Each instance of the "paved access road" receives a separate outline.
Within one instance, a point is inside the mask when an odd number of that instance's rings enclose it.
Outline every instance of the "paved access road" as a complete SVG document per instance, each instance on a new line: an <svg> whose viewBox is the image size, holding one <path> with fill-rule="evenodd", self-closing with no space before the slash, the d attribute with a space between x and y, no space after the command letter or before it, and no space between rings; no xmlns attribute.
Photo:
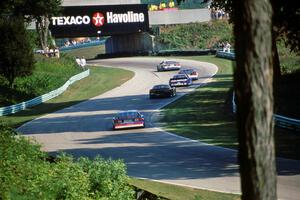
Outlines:
<svg viewBox="0 0 300 200"><path fill-rule="evenodd" d="M126 162L130 176L152 179L165 182L199 188L235 193L240 193L239 175L236 155L236 151L201 143L177 136L163 131L159 128L154 126L152 122L158 112L158 109L210 80L217 70L215 65L207 63L178 59L184 67L192 67L198 70L200 77L193 87L177 89L178 96L170 99L149 99L148 94L149 90L154 84L167 83L170 77L177 72L156 72L156 66L163 58L155 58L141 57L139 58L122 58L90 61L90 64L125 68L135 72L135 76L124 84L102 95L52 114L47 115L26 124L18 129L22 133L34 138L43 145L43 150L50 152L64 151L75 156L87 156L92 157L99 155L107 158L122 159ZM298 199L300 195L300 161L278 159L278 180L279 198L284 199ZM146 116L146 128L115 131L111 131L111 119L118 110L136 109L141 111Z"/></svg>

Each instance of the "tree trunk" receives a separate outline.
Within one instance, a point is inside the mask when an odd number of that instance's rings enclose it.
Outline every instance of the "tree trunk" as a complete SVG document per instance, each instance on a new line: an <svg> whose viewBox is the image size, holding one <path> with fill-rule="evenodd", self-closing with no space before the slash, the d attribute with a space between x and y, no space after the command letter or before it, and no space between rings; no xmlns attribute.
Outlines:
<svg viewBox="0 0 300 200"><path fill-rule="evenodd" d="M41 16L36 19L36 29L38 33L38 36L41 48L44 50L46 50L48 46L48 38L49 26L50 22L49 21L48 16Z"/></svg>
<svg viewBox="0 0 300 200"><path fill-rule="evenodd" d="M237 120L239 136L239 158L242 192L242 199L253 200L273 200L277 198L276 189L276 172L274 142L273 107L273 87L272 46L272 7L268 0L245 0L241 1L234 1L234 8L235 12L234 21L234 28L237 66L235 70L234 79L237 101Z"/></svg>

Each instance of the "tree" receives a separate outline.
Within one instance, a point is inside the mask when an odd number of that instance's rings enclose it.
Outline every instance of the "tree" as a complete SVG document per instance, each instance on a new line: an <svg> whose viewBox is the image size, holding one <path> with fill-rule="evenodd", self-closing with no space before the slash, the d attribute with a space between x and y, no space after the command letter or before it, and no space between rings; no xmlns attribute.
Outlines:
<svg viewBox="0 0 300 200"><path fill-rule="evenodd" d="M273 62L274 78L275 83L280 78L281 74L280 64L276 42L281 39L284 38L286 45L290 47L291 51L298 52L300 51L299 29L300 31L300 8L297 0L281 1L271 0L272 10L273 8L272 28L273 26L272 33L272 41L273 45L272 48ZM214 0L212 4L213 7L218 7L223 9L230 14L231 18L234 18L235 12L233 8L233 0Z"/></svg>
<svg viewBox="0 0 300 200"><path fill-rule="evenodd" d="M59 14L61 7L61 0L21 0L13 1L7 0L3 0L0 4L0 11L2 14L2 16L8 15L9 16L23 16L26 22L32 22L33 19L36 23L36 29L38 33L39 41L41 48L45 50L48 45L49 33L49 19L51 16Z"/></svg>
<svg viewBox="0 0 300 200"><path fill-rule="evenodd" d="M28 38L28 34L24 25L24 19L21 17L17 17L7 17L6 18L2 17L0 19L0 34L2 40L0 44L0 74L4 76L8 81L11 88L16 77L27 75L31 73L33 69L34 59L33 55L33 51Z"/></svg>
<svg viewBox="0 0 300 200"><path fill-rule="evenodd" d="M241 180L242 192L242 199L264 200L277 198L276 189L276 172L274 142L273 107L273 93L272 40L272 6L270 1L266 0L246 0L242 1L233 1L233 9L235 13L233 19L234 27L236 60L237 64L234 76L234 81L237 99L237 119L239 138L239 159Z"/></svg>
<svg viewBox="0 0 300 200"><path fill-rule="evenodd" d="M48 1L42 0L25 0L25 7L28 9L24 11L25 16L26 14L28 15L30 19L34 19L36 23L36 29L38 33L40 45L42 49L46 49L48 45L49 33L49 24L50 24L49 20L51 16L59 14L61 10L61 0L46 0Z"/></svg>

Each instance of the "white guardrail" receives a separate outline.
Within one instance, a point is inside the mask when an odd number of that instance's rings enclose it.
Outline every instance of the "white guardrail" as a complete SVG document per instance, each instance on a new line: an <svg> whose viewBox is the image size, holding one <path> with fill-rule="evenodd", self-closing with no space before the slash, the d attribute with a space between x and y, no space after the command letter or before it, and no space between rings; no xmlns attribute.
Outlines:
<svg viewBox="0 0 300 200"><path fill-rule="evenodd" d="M274 114L275 125L279 127L291 130L298 132L300 131L300 120L295 119L286 117L280 115ZM235 92L233 92L232 101L232 109L233 113L236 113L237 107L236 109L235 96Z"/></svg>
<svg viewBox="0 0 300 200"><path fill-rule="evenodd" d="M47 101L61 94L72 84L77 81L89 76L90 72L89 68L88 70L87 70L72 77L62 86L59 88L41 96L35 98L28 101L17 104L10 106L0 108L0 116L3 116L12 114L26 109L42 103Z"/></svg>
<svg viewBox="0 0 300 200"><path fill-rule="evenodd" d="M298 132L300 131L300 120L286 117L280 115L274 114L275 125L279 127L291 130ZM234 60L235 58L235 54L226 52L218 51L216 54L217 57L229 59ZM232 102L232 112L235 113L236 113L236 107L235 98L235 94L233 91Z"/></svg>

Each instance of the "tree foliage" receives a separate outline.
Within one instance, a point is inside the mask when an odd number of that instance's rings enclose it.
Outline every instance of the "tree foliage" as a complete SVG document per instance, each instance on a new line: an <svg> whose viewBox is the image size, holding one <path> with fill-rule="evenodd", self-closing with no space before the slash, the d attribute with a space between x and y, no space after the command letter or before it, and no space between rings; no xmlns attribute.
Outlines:
<svg viewBox="0 0 300 200"><path fill-rule="evenodd" d="M34 19L36 23L36 29L38 33L40 45L42 49L46 49L48 45L49 33L49 23L50 25L49 19L51 16L59 14L61 10L61 0L46 0L48 1L40 0L25 0L25 7L27 8L24 12L25 16L29 16L29 18Z"/></svg>
<svg viewBox="0 0 300 200"><path fill-rule="evenodd" d="M292 51L299 52L300 50L300 9L298 0L291 0L287 1L279 0L280 1L274 0L270 0L273 11L272 27L275 34L275 40L284 38L286 45L289 45ZM213 0L212 7L215 7L223 9L230 14L231 19L233 18L236 12L233 6L234 0Z"/></svg>
<svg viewBox="0 0 300 200"><path fill-rule="evenodd" d="M44 50L48 46L49 36L49 29L48 31L49 23L49 18L54 15L57 15L61 10L61 0L19 0L15 1L7 0L3 0L0 4L0 11L2 14L2 16L22 16L26 22L31 22L33 19L36 23L36 31L37 29L40 45Z"/></svg>
<svg viewBox="0 0 300 200"><path fill-rule="evenodd" d="M48 17L59 12L60 8L61 0L50 0L46 1L42 0L18 0L14 1L8 0L4 0L0 2L0 32L3 39L0 45L0 67L1 65L0 74L6 78L12 87L16 77L22 76L30 74L33 68L33 50L30 44L32 42L25 28L25 22L31 22L34 18L36 21L38 34L41 47L45 50L48 45L48 32L49 21Z"/></svg>
<svg viewBox="0 0 300 200"><path fill-rule="evenodd" d="M12 86L14 81L16 77L24 76L25 75L31 74L34 66L34 60L32 47L29 41L28 34L24 26L24 22L23 18L19 17L11 16L12 17L0 18L0 34L2 38L2 42L0 44L0 74L5 77L8 81L10 86Z"/></svg>
<svg viewBox="0 0 300 200"><path fill-rule="evenodd" d="M300 35L300 10L299 1L297 0L291 0L287 1L279 0L281 1L275 0L271 0L272 5L274 14L273 17L273 31L278 35L276 35L278 39L282 38L284 39L286 44L290 47L292 51L300 53L300 39L299 41Z"/></svg>

